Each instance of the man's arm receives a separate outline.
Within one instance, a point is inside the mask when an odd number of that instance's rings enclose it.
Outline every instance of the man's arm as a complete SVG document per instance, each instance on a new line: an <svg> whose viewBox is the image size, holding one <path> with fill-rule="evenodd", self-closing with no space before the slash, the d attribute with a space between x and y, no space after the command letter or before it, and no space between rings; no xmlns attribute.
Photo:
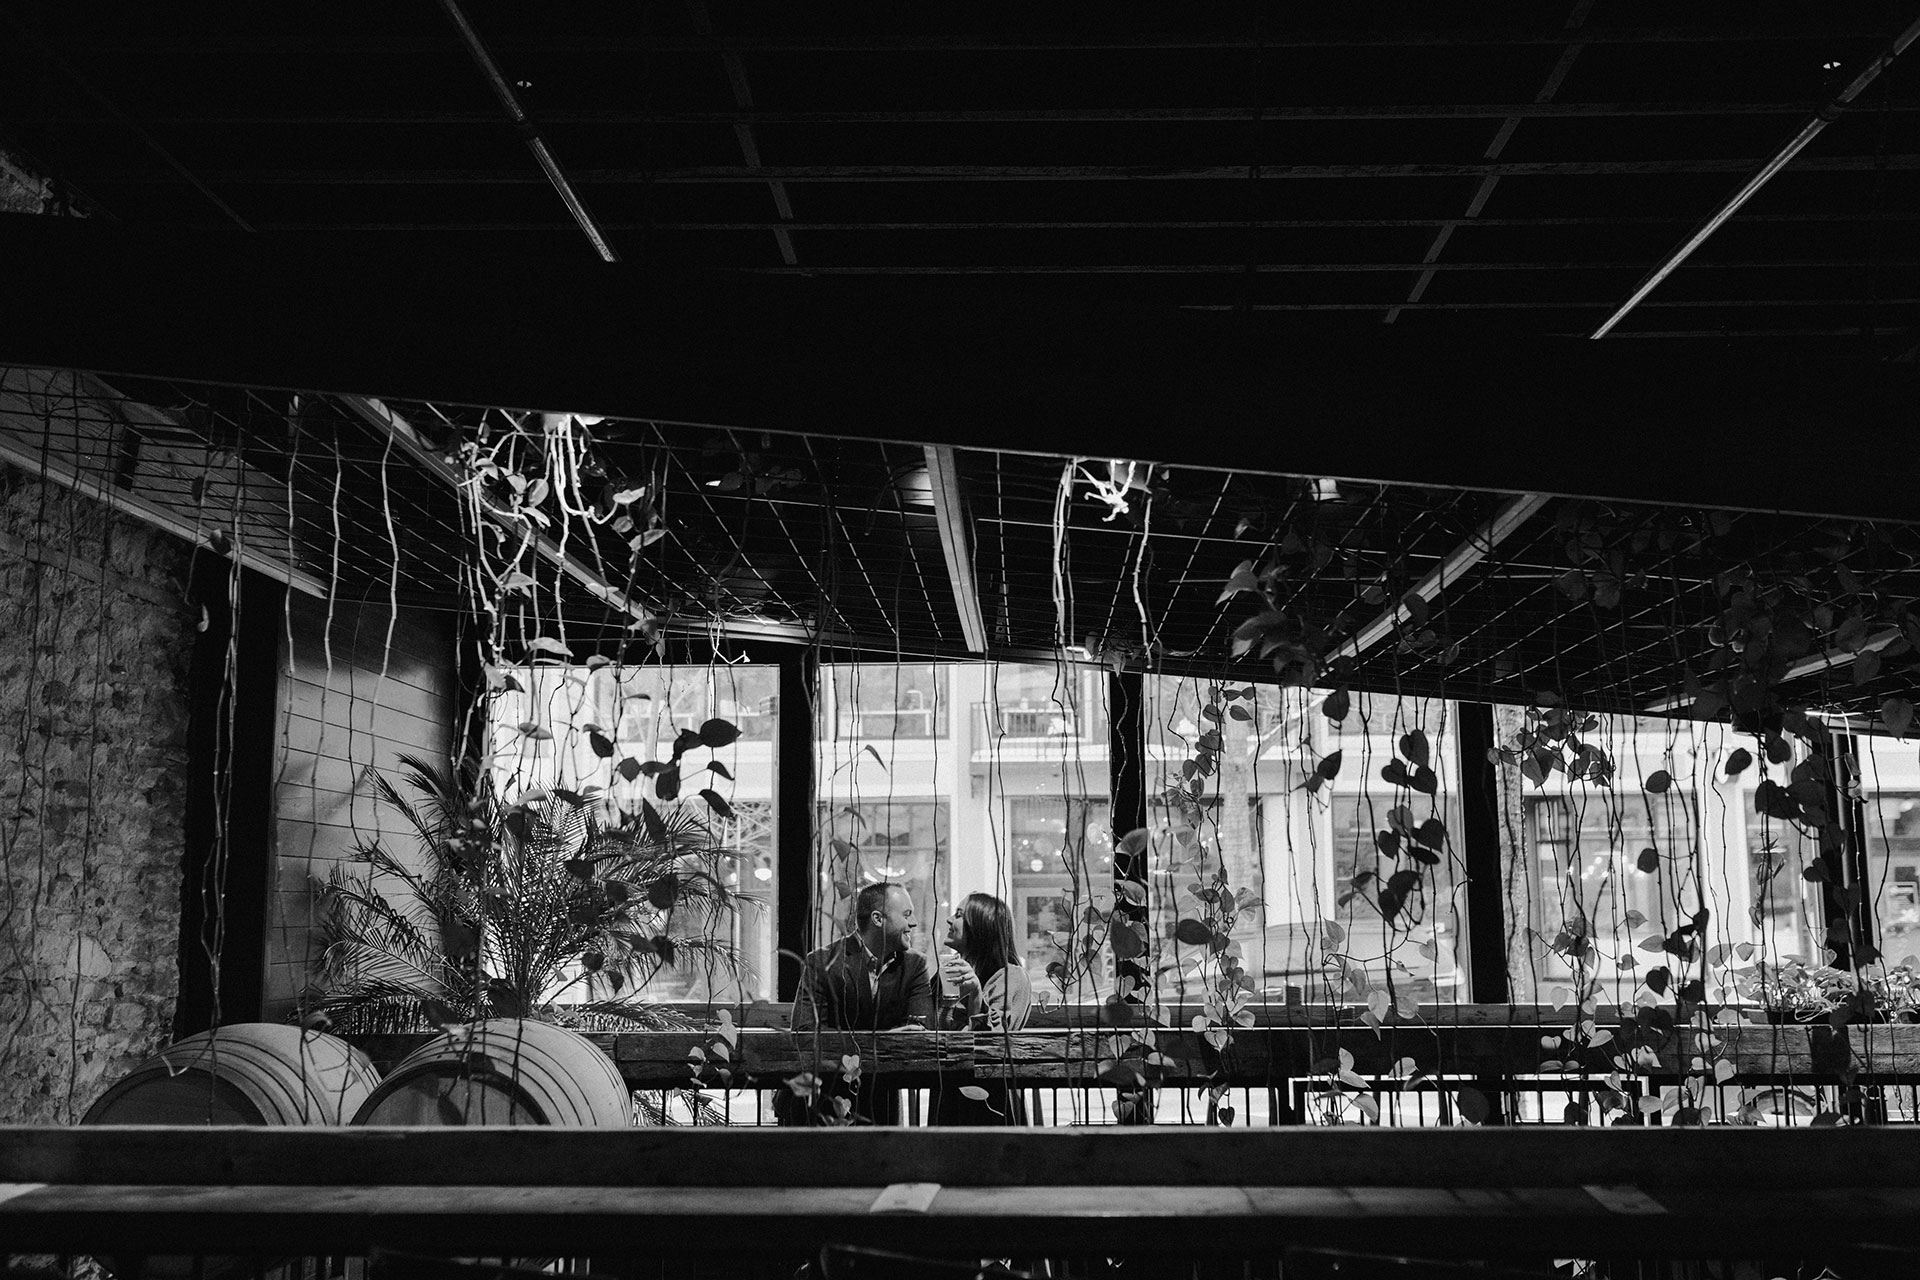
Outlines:
<svg viewBox="0 0 1920 1280"><path fill-rule="evenodd" d="M793 1032L811 1032L821 1021L818 1004L820 998L819 987L824 980L824 976L814 962L814 958L810 954L805 961L792 1007L789 1026Z"/></svg>
<svg viewBox="0 0 1920 1280"><path fill-rule="evenodd" d="M921 1027L932 1027L934 1004L929 971L923 956L909 952L905 960L908 967L905 997L906 1015L910 1022Z"/></svg>

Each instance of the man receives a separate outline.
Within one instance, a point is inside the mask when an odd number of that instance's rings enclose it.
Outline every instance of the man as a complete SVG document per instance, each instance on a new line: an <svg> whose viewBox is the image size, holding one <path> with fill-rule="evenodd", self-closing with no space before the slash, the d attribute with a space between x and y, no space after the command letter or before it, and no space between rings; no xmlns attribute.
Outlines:
<svg viewBox="0 0 1920 1280"><path fill-rule="evenodd" d="M902 884L884 882L863 887L855 901L854 933L807 956L793 1005L791 1027L796 1034L827 1030L868 1032L925 1029L933 1013L933 997L926 959L909 947L916 924L912 900ZM898 1123L898 1090L878 1086L871 1073L862 1071L859 1089L838 1094L849 1101L852 1117L878 1124ZM810 1098L783 1093L778 1111L782 1124L809 1124L836 1117L833 1100L825 1092Z"/></svg>

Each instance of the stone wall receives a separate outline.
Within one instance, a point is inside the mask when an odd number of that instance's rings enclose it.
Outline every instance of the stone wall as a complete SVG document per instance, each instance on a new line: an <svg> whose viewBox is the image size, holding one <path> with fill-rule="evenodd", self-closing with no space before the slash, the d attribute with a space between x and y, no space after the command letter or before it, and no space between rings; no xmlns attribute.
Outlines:
<svg viewBox="0 0 1920 1280"><path fill-rule="evenodd" d="M113 514L92 501L0 466L0 855L4 860L4 899L0 901L0 1122L61 1123L75 1119L107 1084L170 1039L177 985L183 821L188 787L187 672L197 621L182 601L187 549L170 536Z"/></svg>

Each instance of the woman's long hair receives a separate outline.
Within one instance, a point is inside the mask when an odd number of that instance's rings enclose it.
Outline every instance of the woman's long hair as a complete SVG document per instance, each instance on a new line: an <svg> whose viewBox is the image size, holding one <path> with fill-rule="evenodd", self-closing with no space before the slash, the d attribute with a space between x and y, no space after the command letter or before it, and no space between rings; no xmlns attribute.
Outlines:
<svg viewBox="0 0 1920 1280"><path fill-rule="evenodd" d="M983 986L996 974L1010 964L1017 964L1019 960L1015 945L1012 916L1007 904L997 897L984 893L973 893L966 898L962 906L962 928L959 951L974 970Z"/></svg>

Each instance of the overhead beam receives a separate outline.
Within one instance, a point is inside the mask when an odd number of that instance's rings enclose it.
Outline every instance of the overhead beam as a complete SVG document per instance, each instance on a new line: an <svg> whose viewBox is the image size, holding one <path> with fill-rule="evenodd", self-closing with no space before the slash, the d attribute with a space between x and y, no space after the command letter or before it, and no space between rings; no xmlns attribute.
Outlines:
<svg viewBox="0 0 1920 1280"><path fill-rule="evenodd" d="M542 110L540 120L549 125L738 125L1056 123L1248 123L1256 118L1252 108L1228 106L1063 107L787 110L757 108L749 104L731 110L588 108ZM1263 105L1256 117L1264 122L1485 119L1750 116L1805 114L1808 103L1782 101L1615 101L1579 102L1304 104ZM465 110L371 109L337 111L215 112L147 116L155 126L298 126L345 127L498 125L498 113ZM62 111L18 116L22 124L71 124L82 117ZM1902 99L1874 108L1899 113L1920 112L1920 101Z"/></svg>
<svg viewBox="0 0 1920 1280"><path fill-rule="evenodd" d="M964 640L969 652L984 655L989 644L973 564L971 522L961 485L954 448L932 444L924 448L938 532Z"/></svg>
<svg viewBox="0 0 1920 1280"><path fill-rule="evenodd" d="M743 61L738 51L722 45L720 55L738 111L731 123L744 162L750 167L760 167L762 163L760 150L752 116L753 100ZM776 180L768 183L771 198L782 225L774 227L774 237L783 261L790 267L797 264L797 253L786 224L793 222L794 214L784 182ZM698 35L710 38L715 34L705 0L685 0L687 11Z"/></svg>
<svg viewBox="0 0 1920 1280"><path fill-rule="evenodd" d="M1506 501L1501 508L1388 608L1328 654L1328 661L1357 658L1394 633L1412 615L1405 599L1413 595L1428 603L1432 601L1522 526L1552 499L1547 495L1532 493L1517 495Z"/></svg>
<svg viewBox="0 0 1920 1280"><path fill-rule="evenodd" d="M1920 36L1920 18L1915 19L1872 59L1828 102L1773 154L1676 249L1647 275L1630 295L1594 332L1593 339L1604 338L1638 305L1770 181L1793 162L1815 138L1844 113L1855 99Z"/></svg>
<svg viewBox="0 0 1920 1280"><path fill-rule="evenodd" d="M567 408L614 417L1053 456L1124 456L1172 466L1867 519L1920 520L1920 465L1909 436L1920 366L1879 363L1859 340L1752 339L1737 345L1589 342L1508 333L1309 335L1282 317L1178 310L1132 281L1082 280L1066 295L1052 281L861 280L686 274L599 263L570 252L478 253L440 238L148 233L55 218L0 218L0 256L9 263L9 306L0 309L0 363L300 390L535 409ZM1835 438L1880 464L1854 468L1825 448ZM1577 468L1564 465L1563 447L1591 441Z"/></svg>
<svg viewBox="0 0 1920 1280"><path fill-rule="evenodd" d="M652 621L669 633L709 636L718 632L721 638L774 640L800 644L831 643L838 639L852 643L854 638L777 620L685 618L658 615L611 583L604 574L545 535L534 532L529 543L537 555L614 609L638 621ZM417 430L406 418L377 397L347 394L335 398L369 424L391 437L398 446L424 468L457 490L465 483L463 477ZM482 505L485 515L518 537L528 532L522 526Z"/></svg>
<svg viewBox="0 0 1920 1280"><path fill-rule="evenodd" d="M573 170L572 179L580 184L610 185L847 182L952 182L1249 181L1248 167L1133 164L957 164L845 163L784 165L702 165L647 168L607 167ZM1751 160L1731 157L1609 160L1299 164L1263 164L1254 176L1261 180L1371 179L1741 173L1751 169ZM529 185L549 179L515 169L308 169L246 168L207 172L204 180L224 186ZM1794 167L1802 172L1867 172L1920 170L1920 154L1822 156L1800 159ZM170 182L173 176L146 169L80 171L79 178L103 184L136 185Z"/></svg>
<svg viewBox="0 0 1920 1280"><path fill-rule="evenodd" d="M1782 683L1810 677L1852 661L1861 654L1882 650L1902 636L1901 630L1889 628L1870 635L1858 648L1812 654L1790 665L1779 678ZM1692 705L1695 699L1683 693L1672 693L1645 705L1643 710L1651 714L1664 714Z"/></svg>
<svg viewBox="0 0 1920 1280"><path fill-rule="evenodd" d="M457 0L441 0L441 4L462 43L523 142L533 156L546 181L552 186L573 219L603 261L614 262L619 259L572 181L555 156L540 130L527 113L479 34Z"/></svg>

